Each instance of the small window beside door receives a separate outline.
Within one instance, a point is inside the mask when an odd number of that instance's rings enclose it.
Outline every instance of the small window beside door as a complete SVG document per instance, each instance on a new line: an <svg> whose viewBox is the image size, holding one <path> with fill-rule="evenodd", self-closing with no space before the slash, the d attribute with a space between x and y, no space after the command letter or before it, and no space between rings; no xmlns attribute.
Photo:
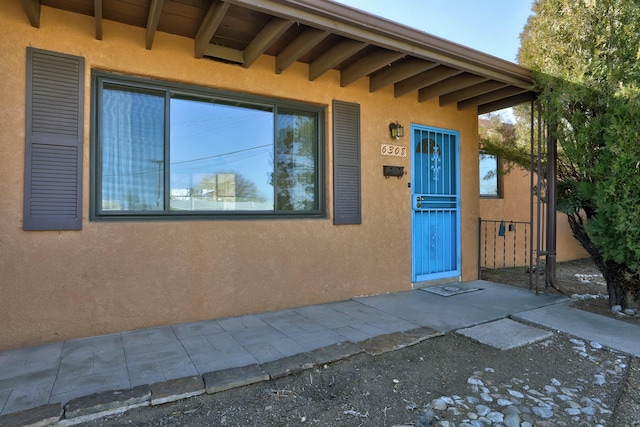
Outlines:
<svg viewBox="0 0 640 427"><path fill-rule="evenodd" d="M480 174L479 178L480 186L480 197L493 198L500 198L500 186L499 159L494 155L484 152L480 152L479 157L479 172Z"/></svg>

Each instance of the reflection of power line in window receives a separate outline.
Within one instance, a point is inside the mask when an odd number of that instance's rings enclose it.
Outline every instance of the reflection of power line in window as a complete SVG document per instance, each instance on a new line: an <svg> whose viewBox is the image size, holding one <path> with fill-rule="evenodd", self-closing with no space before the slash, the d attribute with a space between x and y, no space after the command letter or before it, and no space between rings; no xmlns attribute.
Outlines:
<svg viewBox="0 0 640 427"><path fill-rule="evenodd" d="M172 163L171 171L172 173L185 172L192 172L205 169L209 169L221 166L221 165L240 164L253 158L258 157L270 152L269 150L250 153L240 153L236 154L231 158L227 158L223 159L219 157L212 159L208 158L202 161L206 162L198 166L190 164L184 166L176 165L176 163Z"/></svg>
<svg viewBox="0 0 640 427"><path fill-rule="evenodd" d="M263 112L255 112L249 111L244 114L234 114L230 119L229 115L216 115L215 112L206 111L202 114L196 115L197 116L192 115L186 120L179 121L175 120L170 121L172 126L178 126L181 128L191 128L197 124L206 123L210 123L212 124L217 121L227 127L241 121L243 122L257 119L255 118L266 114ZM272 117L273 113L269 111L268 115ZM221 125L216 125L216 128L223 126Z"/></svg>
<svg viewBox="0 0 640 427"><path fill-rule="evenodd" d="M267 147L272 147L272 144L265 144L263 145L249 148L220 154L193 159L177 162L171 162L170 165L174 165L190 163L228 156L259 149ZM116 176L135 175L139 175L157 172L157 168L152 168L154 169L132 172L124 174L113 174L107 175L103 174L102 177ZM253 154L245 157L246 158L253 156ZM150 160L154 163L158 161Z"/></svg>
<svg viewBox="0 0 640 427"><path fill-rule="evenodd" d="M219 134L224 134L235 129L239 129L248 124L255 125L256 122L259 122L262 115L258 116L254 113L240 116L235 116L231 119L226 118L206 117L201 119L178 122L172 122L172 138L178 137L185 140L194 138L203 135L209 135L214 133ZM266 124L272 124L272 113L269 113L269 119ZM180 132L180 131L190 130L190 132ZM210 126L202 126L202 124L207 124Z"/></svg>
<svg viewBox="0 0 640 427"><path fill-rule="evenodd" d="M272 144L266 144L258 146L231 152L224 153L193 159L183 161L175 162L171 162L171 165L181 164L194 162L206 160L235 154L239 153L258 149L268 147L272 147Z"/></svg>
<svg viewBox="0 0 640 427"><path fill-rule="evenodd" d="M156 166L152 169L144 170L132 172L124 173L103 174L102 177L116 177L129 176L142 175L155 174L158 170ZM156 163L159 161L155 160L147 160L152 163Z"/></svg>

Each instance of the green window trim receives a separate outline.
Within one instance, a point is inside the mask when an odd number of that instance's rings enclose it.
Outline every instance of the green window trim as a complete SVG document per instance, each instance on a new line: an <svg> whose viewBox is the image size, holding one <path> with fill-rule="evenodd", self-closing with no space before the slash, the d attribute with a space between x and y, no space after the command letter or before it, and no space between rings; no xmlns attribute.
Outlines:
<svg viewBox="0 0 640 427"><path fill-rule="evenodd" d="M91 156L91 188L90 219L95 221L106 220L231 219L325 218L324 107L305 103L229 92L200 87L94 71L92 75Z"/></svg>
<svg viewBox="0 0 640 427"><path fill-rule="evenodd" d="M502 184L502 175L499 170L500 166L500 159L493 155L483 151L480 151L479 156L479 183L479 193L481 198L493 199L497 199L501 198Z"/></svg>

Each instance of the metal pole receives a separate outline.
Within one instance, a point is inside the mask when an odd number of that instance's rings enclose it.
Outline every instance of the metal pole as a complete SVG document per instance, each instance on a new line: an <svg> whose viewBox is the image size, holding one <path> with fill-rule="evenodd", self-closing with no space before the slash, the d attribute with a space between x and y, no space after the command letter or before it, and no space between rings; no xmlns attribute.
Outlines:
<svg viewBox="0 0 640 427"><path fill-rule="evenodd" d="M557 215L556 211L557 197L556 190L557 176L557 141L552 129L548 137L547 162L547 230L546 248L547 256L546 281L551 287L560 291L556 278L556 221Z"/></svg>
<svg viewBox="0 0 640 427"><path fill-rule="evenodd" d="M534 207L533 209L534 195L534 128L535 100L531 100L530 130L530 171L529 169L530 177L530 215L529 220L530 228L531 232L533 229ZM529 290L531 290L533 286L533 239L530 237L529 258Z"/></svg>
<svg viewBox="0 0 640 427"><path fill-rule="evenodd" d="M540 264L541 234L541 209L542 199L541 193L542 191L541 186L542 174L541 155L542 125L541 108L539 105L538 112L538 132L536 144L537 144L537 200L536 223L536 281L535 279L536 285L535 287L537 295L539 292Z"/></svg>
<svg viewBox="0 0 640 427"><path fill-rule="evenodd" d="M482 278L482 265L481 259L482 253L482 219L480 216L478 219L478 279L481 280Z"/></svg>

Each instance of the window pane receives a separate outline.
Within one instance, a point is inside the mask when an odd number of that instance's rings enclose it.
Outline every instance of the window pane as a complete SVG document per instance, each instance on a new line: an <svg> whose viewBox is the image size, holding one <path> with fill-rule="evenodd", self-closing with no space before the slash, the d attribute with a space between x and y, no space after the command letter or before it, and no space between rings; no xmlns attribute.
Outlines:
<svg viewBox="0 0 640 427"><path fill-rule="evenodd" d="M271 178L273 167L273 113L271 109L257 108L248 105L234 106L194 100L173 98L171 102L170 116L170 209L174 211L228 211L232 210L273 211L274 193Z"/></svg>
<svg viewBox="0 0 640 427"><path fill-rule="evenodd" d="M480 173L480 196L489 196L498 197L498 181L499 177L498 170L498 162L496 157L492 155L484 153L480 153L480 163L479 167Z"/></svg>
<svg viewBox="0 0 640 427"><path fill-rule="evenodd" d="M318 209L317 169L316 164L317 142L317 123L316 114L295 112L284 112L280 109L278 116L276 152L277 210L304 211Z"/></svg>
<svg viewBox="0 0 640 427"><path fill-rule="evenodd" d="M164 209L164 95L135 92L106 87L103 91L101 145L101 157L102 174L101 178L102 200L101 211L155 211Z"/></svg>

